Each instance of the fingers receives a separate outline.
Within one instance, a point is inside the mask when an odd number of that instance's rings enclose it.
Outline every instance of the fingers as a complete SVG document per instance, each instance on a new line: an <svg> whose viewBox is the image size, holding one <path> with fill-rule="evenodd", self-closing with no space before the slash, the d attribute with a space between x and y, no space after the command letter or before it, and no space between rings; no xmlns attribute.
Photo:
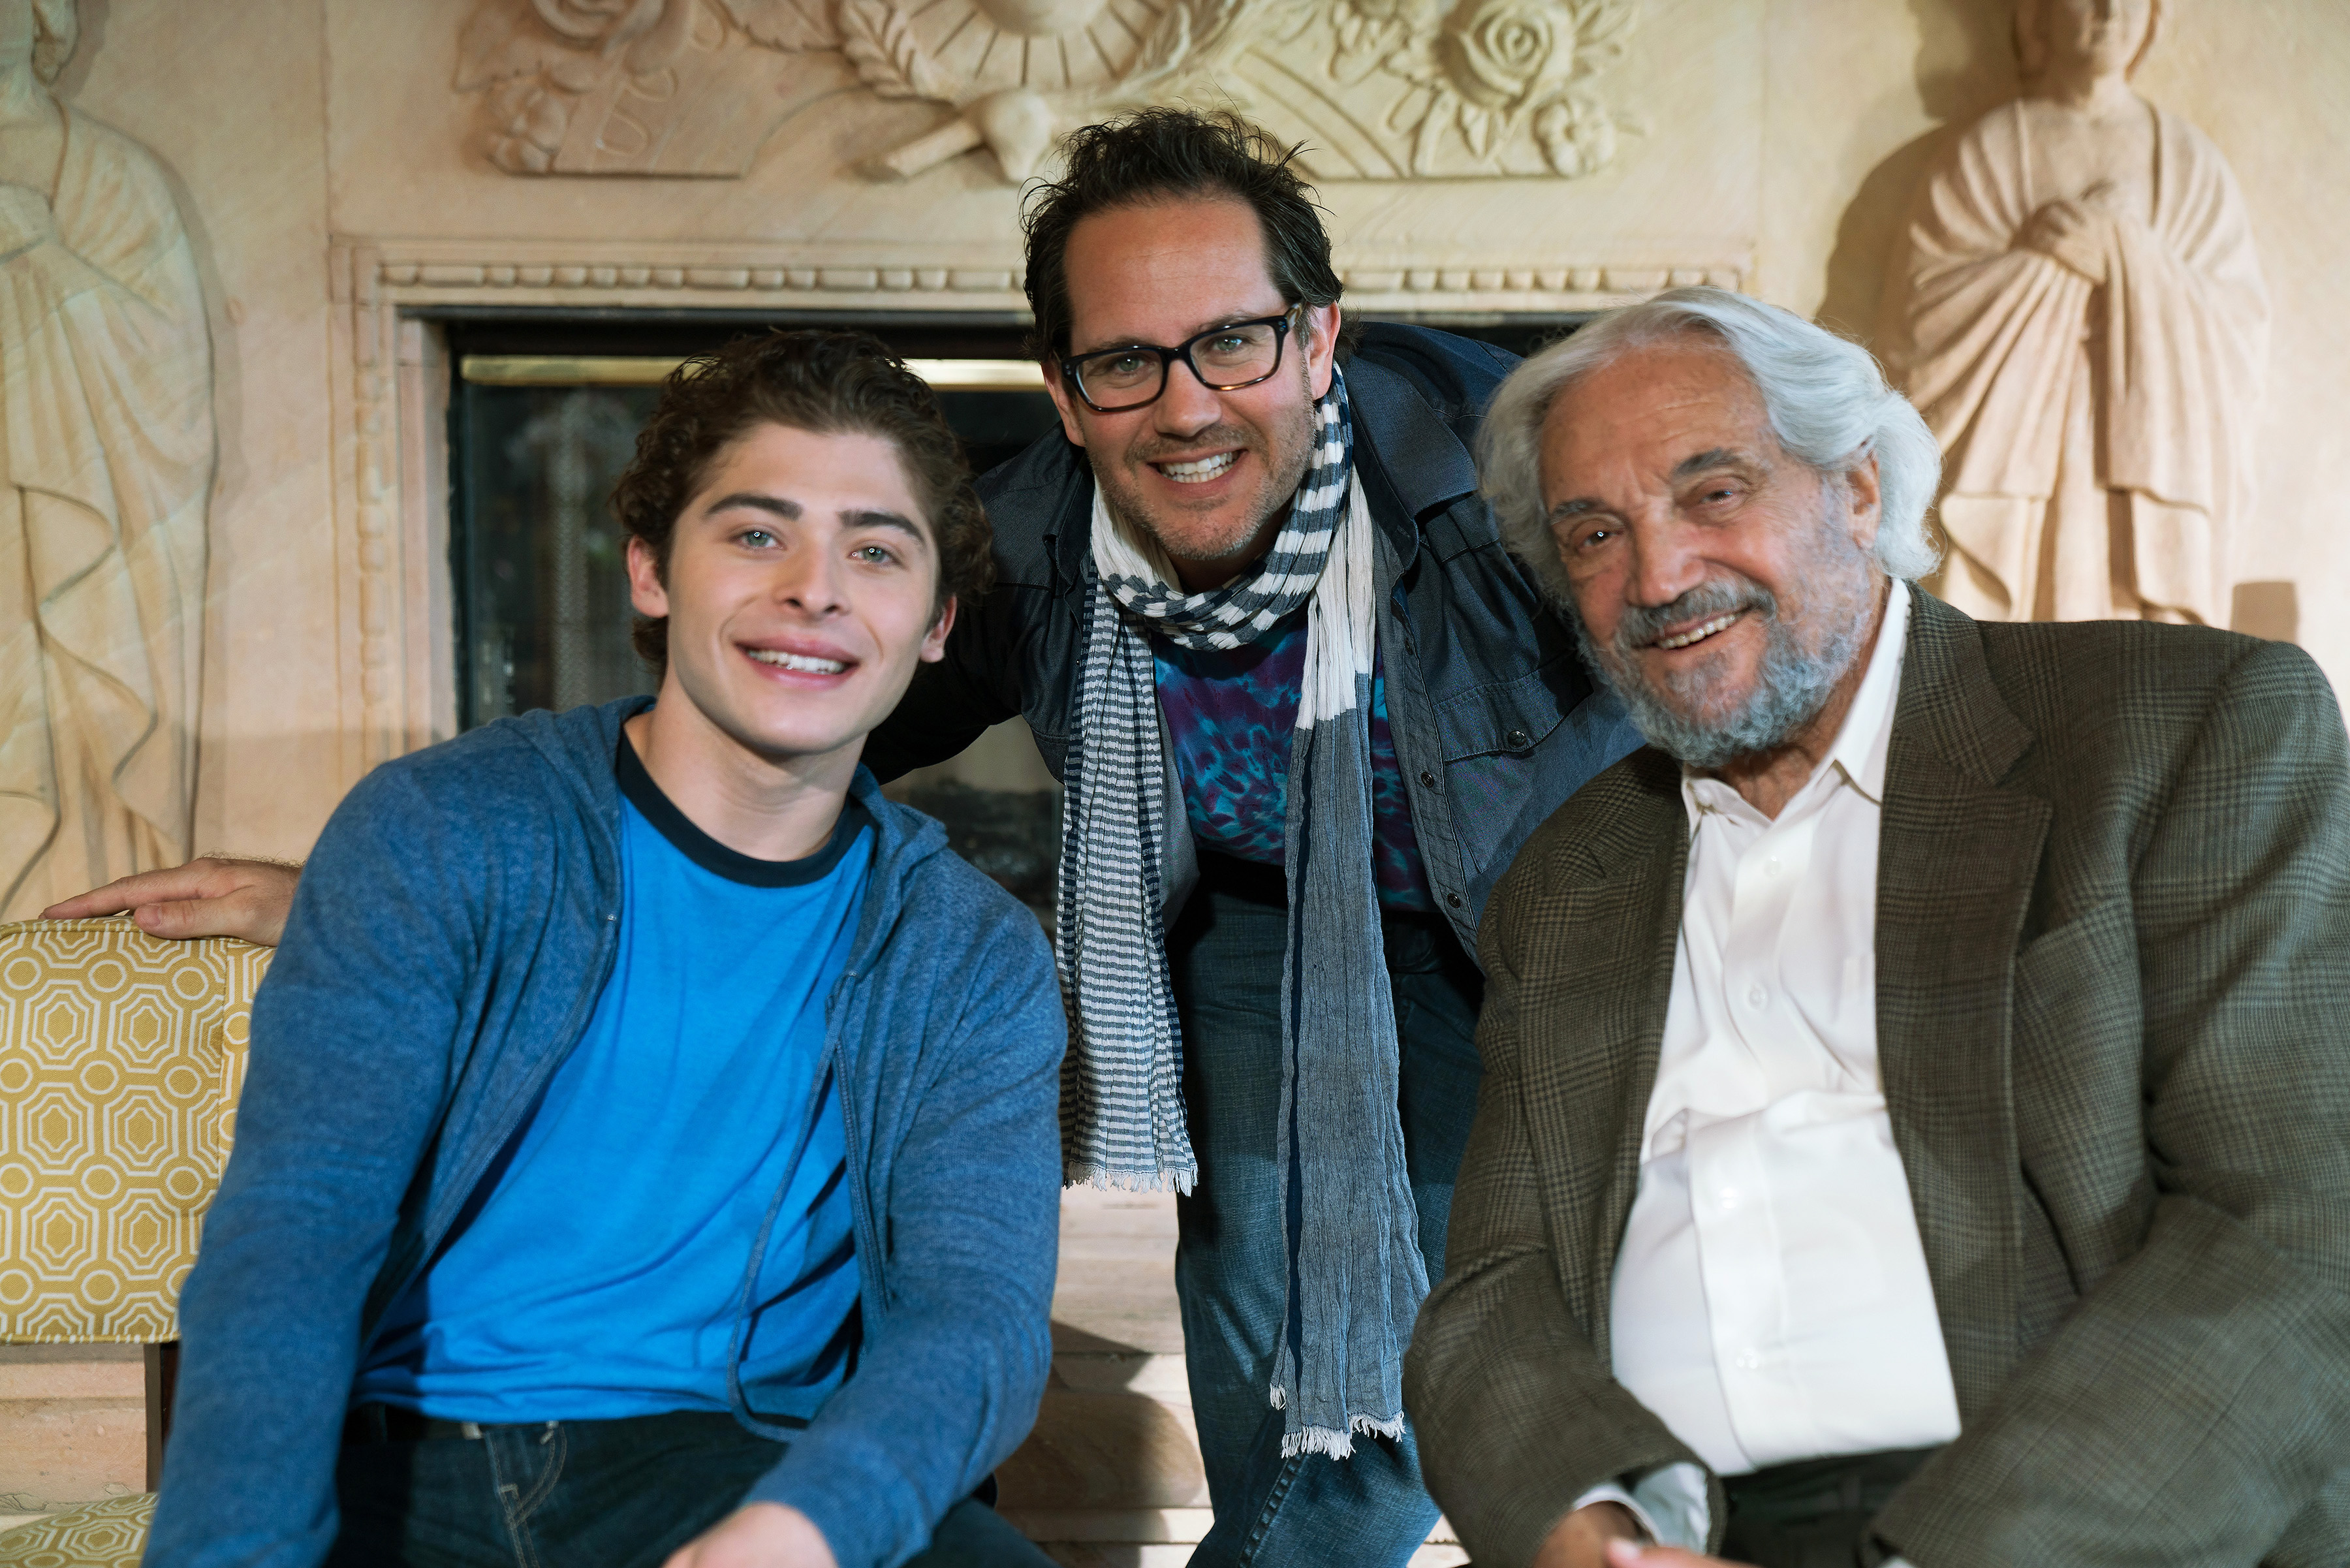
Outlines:
<svg viewBox="0 0 2350 1568"><path fill-rule="evenodd" d="M275 863L206 857L182 867L125 877L44 910L46 919L92 918L130 909L140 929L158 937L174 940L229 936L275 947L279 942L299 878L299 867Z"/></svg>
<svg viewBox="0 0 2350 1568"><path fill-rule="evenodd" d="M243 935L242 922L229 912L230 900L197 898L143 904L132 910L132 918L141 929L155 937L174 940L186 940L205 937Z"/></svg>
<svg viewBox="0 0 2350 1568"><path fill-rule="evenodd" d="M212 890L208 884L217 862L199 859L181 867L139 874L119 879L46 909L40 917L48 919L83 919L109 915L162 900L206 897Z"/></svg>
<svg viewBox="0 0 2350 1568"><path fill-rule="evenodd" d="M178 940L226 936L273 947L280 943L294 889L290 878L282 888L273 886L247 888L224 897L143 905L132 916L143 929L158 937Z"/></svg>

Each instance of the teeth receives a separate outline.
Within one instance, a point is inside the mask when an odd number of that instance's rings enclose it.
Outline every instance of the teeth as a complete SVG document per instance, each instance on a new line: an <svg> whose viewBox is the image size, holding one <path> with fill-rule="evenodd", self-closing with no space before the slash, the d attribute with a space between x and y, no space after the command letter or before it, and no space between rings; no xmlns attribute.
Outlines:
<svg viewBox="0 0 2350 1568"><path fill-rule="evenodd" d="M1716 618L1683 634L1659 639L1655 646L1664 649L1676 649L1694 644L1727 628L1736 620L1740 612L1733 611Z"/></svg>
<svg viewBox="0 0 2350 1568"><path fill-rule="evenodd" d="M1238 453L1229 452L1199 461L1159 465L1161 472L1179 483L1201 483L1222 475L1237 462Z"/></svg>
<svg viewBox="0 0 2350 1568"><path fill-rule="evenodd" d="M749 649L749 656L754 660L780 668L800 671L828 674L843 673L847 668L846 663L779 650Z"/></svg>

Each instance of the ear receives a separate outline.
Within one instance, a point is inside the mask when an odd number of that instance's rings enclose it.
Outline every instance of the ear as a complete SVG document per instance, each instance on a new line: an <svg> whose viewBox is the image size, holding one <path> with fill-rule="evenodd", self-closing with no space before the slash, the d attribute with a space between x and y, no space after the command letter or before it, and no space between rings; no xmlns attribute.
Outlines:
<svg viewBox="0 0 2350 1568"><path fill-rule="evenodd" d="M630 587L630 603L639 613L651 618L664 618L670 614L670 606L660 566L651 549L642 538L630 535L626 545L626 564Z"/></svg>
<svg viewBox="0 0 2350 1568"><path fill-rule="evenodd" d="M1877 460L1873 451L1842 476L1846 494L1846 528L1856 546L1865 553L1872 550L1882 522L1881 490Z"/></svg>
<svg viewBox="0 0 2350 1568"><path fill-rule="evenodd" d="M1327 394L1334 373L1336 343L1341 318L1340 306L1335 304L1308 307L1301 317L1301 330L1306 337L1308 348L1307 364L1309 389L1313 398L1317 400Z"/></svg>
<svg viewBox="0 0 2350 1568"><path fill-rule="evenodd" d="M942 659L947 641L956 618L958 604L956 598L950 595L945 600L935 622L923 638L919 653L920 660L926 662L937 662Z"/></svg>
<svg viewBox="0 0 2350 1568"><path fill-rule="evenodd" d="M1042 361L1046 389L1053 399L1067 440L1082 449L1087 444L1079 423L1075 389L1065 384L1058 361L1051 358Z"/></svg>

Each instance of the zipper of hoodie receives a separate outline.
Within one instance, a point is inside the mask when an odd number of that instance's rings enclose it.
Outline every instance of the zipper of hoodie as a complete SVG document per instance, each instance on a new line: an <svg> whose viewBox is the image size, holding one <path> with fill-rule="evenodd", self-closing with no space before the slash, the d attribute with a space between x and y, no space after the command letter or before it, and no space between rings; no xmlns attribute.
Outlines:
<svg viewBox="0 0 2350 1568"><path fill-rule="evenodd" d="M886 836L877 814L875 824L874 864L866 896L885 900L873 913L870 940L861 935L827 1002L826 1055L840 1101L852 1216L857 1236L860 1277L860 1315L864 1315L864 1296L873 1295L875 1314L886 1310L889 1299L884 1256L878 1244L868 1186L870 1154L851 1076L844 1035L846 1016L853 1008L853 992L870 981L902 913L904 883L913 867L883 858ZM868 1258L872 1290L863 1289ZM895 859L903 857L910 845L901 846Z"/></svg>
<svg viewBox="0 0 2350 1568"><path fill-rule="evenodd" d="M894 886L885 892L881 886L880 828L876 822L875 869L865 896L891 898L874 919L872 941L860 940L827 1000L825 1050L819 1064L819 1085L828 1075L841 1112L846 1170L860 1282L858 1311L862 1318L869 1297L876 1314L886 1309L888 1294L883 1259L871 1215L867 1176L870 1155L849 1073L844 1035L846 1014L853 1009L855 989L870 979L874 963L888 942L884 932L898 922ZM737 1310L727 1358L727 1379L731 1406L737 1423L758 1435L788 1439L793 1432L762 1420L751 1410L740 1377L741 1359L748 1351L748 1314L756 1278L783 1194L780 1188L763 1223ZM821 1114L820 1104L811 1107L812 1115Z"/></svg>
<svg viewBox="0 0 2350 1568"><path fill-rule="evenodd" d="M828 1084L836 1099L845 1102L833 1054L829 1050L820 1054L808 1106L793 1151L773 1193L754 1239L742 1283L737 1293L725 1361L725 1378L731 1411L739 1425L764 1438L788 1442L795 1433L793 1428L768 1421L751 1409L741 1370L748 1353L753 1314L757 1303L757 1287L770 1247L773 1231L797 1170L823 1117L825 1092ZM850 1185L853 1220L855 1216L854 1181Z"/></svg>
<svg viewBox="0 0 2350 1568"><path fill-rule="evenodd" d="M868 974L852 969L844 974L827 1017L827 1063L835 1082L843 1120L844 1143L850 1161L848 1188L860 1261L870 1258L875 1312L886 1311L889 1293L884 1273L884 1258L879 1247L871 1212L868 1179L870 1152L856 1097L851 1092L841 1020L852 1007L851 988L868 978Z"/></svg>

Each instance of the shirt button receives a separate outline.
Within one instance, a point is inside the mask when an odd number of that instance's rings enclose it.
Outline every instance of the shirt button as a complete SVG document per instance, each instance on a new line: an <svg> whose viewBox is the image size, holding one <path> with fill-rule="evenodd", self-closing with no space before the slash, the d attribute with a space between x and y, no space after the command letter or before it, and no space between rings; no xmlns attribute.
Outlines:
<svg viewBox="0 0 2350 1568"><path fill-rule="evenodd" d="M1419 781L1424 787L1432 788L1436 787L1437 782L1436 776L1431 771L1422 770L1419 775Z"/></svg>
<svg viewBox="0 0 2350 1568"><path fill-rule="evenodd" d="M1736 1208L1740 1196L1739 1191L1733 1187L1726 1187L1719 1190L1718 1196L1721 1206L1725 1209Z"/></svg>
<svg viewBox="0 0 2350 1568"><path fill-rule="evenodd" d="M1763 1358L1758 1350L1749 1349L1740 1353L1735 1359L1737 1366L1744 1370L1759 1370L1762 1365Z"/></svg>
<svg viewBox="0 0 2350 1568"><path fill-rule="evenodd" d="M1461 907L1463 902L1461 896L1456 892L1448 892L1445 896L1445 901L1448 907L1453 909L1458 909Z"/></svg>
<svg viewBox="0 0 2350 1568"><path fill-rule="evenodd" d="M1783 867L1782 863L1778 857L1774 856L1767 858L1763 861L1762 868L1766 876L1775 877L1781 874Z"/></svg>
<svg viewBox="0 0 2350 1568"><path fill-rule="evenodd" d="M1767 1008L1770 1000L1769 993L1765 988L1758 984L1749 990L1746 999L1751 1006L1759 1011Z"/></svg>
<svg viewBox="0 0 2350 1568"><path fill-rule="evenodd" d="M1531 736L1524 729L1513 729L1504 736L1505 745L1512 750L1523 750L1531 744Z"/></svg>

